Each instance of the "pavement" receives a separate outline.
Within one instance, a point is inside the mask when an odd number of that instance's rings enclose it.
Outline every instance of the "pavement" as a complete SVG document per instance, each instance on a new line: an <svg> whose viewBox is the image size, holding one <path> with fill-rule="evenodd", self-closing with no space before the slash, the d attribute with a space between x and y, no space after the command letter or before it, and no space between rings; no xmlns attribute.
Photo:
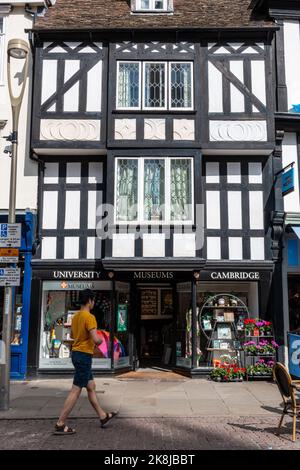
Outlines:
<svg viewBox="0 0 300 470"><path fill-rule="evenodd" d="M84 390L70 417L68 424L75 427L78 432L73 436L58 437L52 435L53 426L70 388L72 382L72 378L49 378L20 382L13 382L11 388L11 407L9 411L0 413L0 449L128 449L161 450L232 449L300 449L300 425L298 425L298 441L294 444L291 440L291 417L286 417L280 438L274 435L281 413L281 397L275 384L268 381L253 381L238 383L215 383L206 378L191 379L170 373L156 373L150 372L134 376L130 375L111 378L95 378L100 405L107 410L118 410L119 414L105 429L101 428Z"/></svg>

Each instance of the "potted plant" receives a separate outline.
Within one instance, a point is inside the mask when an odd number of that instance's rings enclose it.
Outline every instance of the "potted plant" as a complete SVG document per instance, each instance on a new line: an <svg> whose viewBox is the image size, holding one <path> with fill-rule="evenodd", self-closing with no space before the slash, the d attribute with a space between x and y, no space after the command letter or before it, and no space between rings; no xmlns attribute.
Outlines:
<svg viewBox="0 0 300 470"><path fill-rule="evenodd" d="M253 319L245 319L244 322L245 335L248 336L253 336L253 334L255 326L255 320Z"/></svg>
<svg viewBox="0 0 300 470"><path fill-rule="evenodd" d="M266 321L262 322L264 323L263 328L263 333L265 336L269 336L272 335L272 326L271 322Z"/></svg>
<svg viewBox="0 0 300 470"><path fill-rule="evenodd" d="M244 343L244 350L250 355L256 355L258 350L257 345L254 341L249 341Z"/></svg>

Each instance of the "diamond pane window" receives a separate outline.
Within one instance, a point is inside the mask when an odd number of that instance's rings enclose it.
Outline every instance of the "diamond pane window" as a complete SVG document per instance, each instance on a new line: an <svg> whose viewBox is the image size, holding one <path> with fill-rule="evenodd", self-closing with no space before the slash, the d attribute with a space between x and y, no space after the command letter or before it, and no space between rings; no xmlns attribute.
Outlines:
<svg viewBox="0 0 300 470"><path fill-rule="evenodd" d="M135 108L140 106L139 97L140 68L140 64L138 63L124 62L119 63L118 82L118 108Z"/></svg>
<svg viewBox="0 0 300 470"><path fill-rule="evenodd" d="M171 108L192 108L192 80L191 63L171 63Z"/></svg>
<svg viewBox="0 0 300 470"><path fill-rule="evenodd" d="M165 160L150 159L152 160L145 160L144 165L144 220L164 220L165 188Z"/></svg>
<svg viewBox="0 0 300 470"><path fill-rule="evenodd" d="M165 96L166 88L165 80L166 70L165 72L166 66L164 63L145 63L144 82L144 108L164 108L166 104L166 100Z"/></svg>
<svg viewBox="0 0 300 470"><path fill-rule="evenodd" d="M117 176L116 207L117 221L132 221L137 220L138 212L137 213L138 193L138 160L134 159L119 159L117 165Z"/></svg>
<svg viewBox="0 0 300 470"><path fill-rule="evenodd" d="M178 220L182 221L187 220L192 220L192 184L191 159L172 159L171 162L171 220Z"/></svg>

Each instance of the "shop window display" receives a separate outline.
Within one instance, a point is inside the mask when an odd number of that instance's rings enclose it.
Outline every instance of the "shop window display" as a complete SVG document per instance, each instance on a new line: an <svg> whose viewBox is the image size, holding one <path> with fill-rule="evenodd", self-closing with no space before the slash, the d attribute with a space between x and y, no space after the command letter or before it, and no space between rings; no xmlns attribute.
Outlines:
<svg viewBox="0 0 300 470"><path fill-rule="evenodd" d="M129 353L129 324L130 294L130 290L129 284L126 283L116 282L117 303L116 316L116 330L114 341L114 367L119 368L129 366L130 362Z"/></svg>
<svg viewBox="0 0 300 470"><path fill-rule="evenodd" d="M40 365L41 368L72 368L70 353L70 347L72 343L71 332L72 317L76 311L80 310L79 299L79 291L88 287L83 283L80 284L63 282L51 282L44 282L43 289L43 304L41 324ZM95 368L111 368L111 358L110 333L112 309L112 283L108 281L94 282L92 286L87 286L95 291L95 306L92 313L96 316L98 330L98 334L102 337L103 341L101 345L95 351L93 362ZM119 357L122 353L122 349L117 338L115 338L114 345L115 356Z"/></svg>

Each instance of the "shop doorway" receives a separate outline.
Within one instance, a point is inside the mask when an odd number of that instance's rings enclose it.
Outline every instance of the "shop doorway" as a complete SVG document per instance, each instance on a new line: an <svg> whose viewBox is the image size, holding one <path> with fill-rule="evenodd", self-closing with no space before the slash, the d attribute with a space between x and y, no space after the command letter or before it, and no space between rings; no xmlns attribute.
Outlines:
<svg viewBox="0 0 300 470"><path fill-rule="evenodd" d="M172 350L174 330L174 312L173 291L172 286L168 285L150 286L146 285L138 286L138 297L137 314L138 318L137 327L137 351L139 359L139 366L142 368L149 368L170 369L172 365Z"/></svg>

